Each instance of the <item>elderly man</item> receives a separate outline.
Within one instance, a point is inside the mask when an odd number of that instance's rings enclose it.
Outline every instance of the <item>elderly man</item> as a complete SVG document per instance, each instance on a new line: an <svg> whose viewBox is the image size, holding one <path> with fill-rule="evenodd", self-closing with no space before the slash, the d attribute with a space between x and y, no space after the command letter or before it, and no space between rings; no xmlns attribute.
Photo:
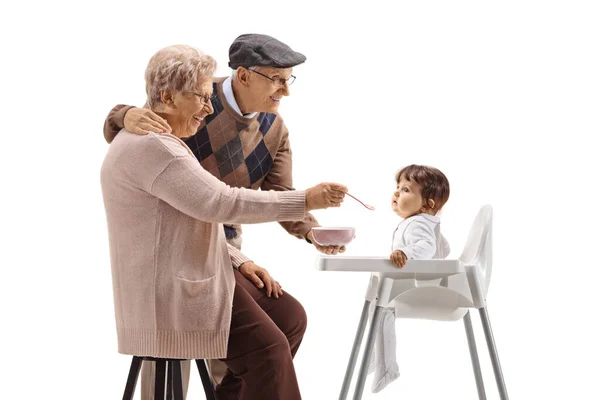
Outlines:
<svg viewBox="0 0 600 400"><path fill-rule="evenodd" d="M205 169L230 186L279 191L292 190L292 154L288 137L288 131L281 117L277 113L280 101L289 94L289 87L295 80L292 68L306 61L306 57L273 37L259 34L244 34L235 39L229 50L229 65L234 71L230 77L215 79L213 83L214 94L211 100L214 113L206 117L205 122L196 134L185 141ZM241 253L242 231L240 225L226 225L224 229L228 242L234 246L230 251L232 264L244 277L237 283L244 285L257 303L272 320L274 324L287 338L292 356L297 352L306 328L306 315L301 304L288 293L284 295L279 284L262 268ZM105 123L104 130L105 139L110 143L122 128L141 135L150 132L170 132L170 127L163 119L148 109L122 105L117 105L110 113ZM312 240L312 228L320 225L311 214L304 221L279 223L287 232L314 245L319 251L328 254L335 254L345 251L343 247L322 247ZM211 373L216 382L228 387L234 387L242 383L217 360L210 360ZM151 364L144 367L142 386L143 399L152 399L153 370ZM183 371L186 390L189 377L189 363L185 363Z"/></svg>

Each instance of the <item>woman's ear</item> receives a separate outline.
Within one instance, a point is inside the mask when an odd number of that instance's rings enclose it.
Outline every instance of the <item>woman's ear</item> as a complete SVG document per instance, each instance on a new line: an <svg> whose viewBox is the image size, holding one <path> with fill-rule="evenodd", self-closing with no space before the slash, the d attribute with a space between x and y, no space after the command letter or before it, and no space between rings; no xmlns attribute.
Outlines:
<svg viewBox="0 0 600 400"><path fill-rule="evenodd" d="M161 93L161 102L166 106L170 108L175 108L174 98L172 93L169 91L164 91L162 92Z"/></svg>

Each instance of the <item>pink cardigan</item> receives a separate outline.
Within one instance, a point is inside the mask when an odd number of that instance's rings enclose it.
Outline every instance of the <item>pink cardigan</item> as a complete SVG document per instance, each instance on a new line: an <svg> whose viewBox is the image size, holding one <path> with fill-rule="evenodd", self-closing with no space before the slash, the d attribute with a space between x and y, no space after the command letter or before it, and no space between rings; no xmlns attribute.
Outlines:
<svg viewBox="0 0 600 400"><path fill-rule="evenodd" d="M305 193L301 191L256 191L229 187L202 168L188 147L176 136L152 134L141 136L122 130L111 144L101 169L101 182L108 226L114 300L119 352L125 354L171 358L226 358L235 282L222 223L251 223L302 220L305 216Z"/></svg>

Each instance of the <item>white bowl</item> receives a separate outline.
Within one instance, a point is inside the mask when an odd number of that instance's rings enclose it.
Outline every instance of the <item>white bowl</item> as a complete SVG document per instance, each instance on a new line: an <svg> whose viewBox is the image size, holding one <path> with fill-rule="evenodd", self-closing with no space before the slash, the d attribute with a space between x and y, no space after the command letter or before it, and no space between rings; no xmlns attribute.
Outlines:
<svg viewBox="0 0 600 400"><path fill-rule="evenodd" d="M316 243L322 246L344 246L349 244L355 237L355 228L351 227L316 227L312 228L313 238Z"/></svg>

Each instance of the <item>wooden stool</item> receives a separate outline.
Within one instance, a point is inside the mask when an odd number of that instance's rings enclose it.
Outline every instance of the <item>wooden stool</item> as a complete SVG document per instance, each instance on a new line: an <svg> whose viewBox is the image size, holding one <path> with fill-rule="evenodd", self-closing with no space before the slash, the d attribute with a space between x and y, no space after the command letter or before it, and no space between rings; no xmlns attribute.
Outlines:
<svg viewBox="0 0 600 400"><path fill-rule="evenodd" d="M124 394L122 400L133 400L134 395L137 382L142 363L142 361L150 361L156 363L155 385L155 400L184 400L183 393L183 388L181 372L181 363L182 359L171 359L133 356ZM206 400L216 400L216 396L214 390L204 359L195 359L198 368L204 389Z"/></svg>

